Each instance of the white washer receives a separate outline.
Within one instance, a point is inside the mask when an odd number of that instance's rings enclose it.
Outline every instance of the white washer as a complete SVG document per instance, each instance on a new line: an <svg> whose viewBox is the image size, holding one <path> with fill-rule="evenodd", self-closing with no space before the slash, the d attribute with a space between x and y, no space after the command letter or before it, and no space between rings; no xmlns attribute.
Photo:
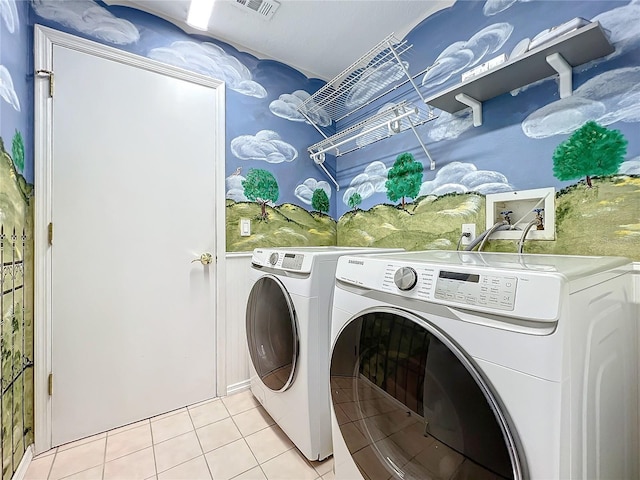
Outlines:
<svg viewBox="0 0 640 480"><path fill-rule="evenodd" d="M638 479L638 419L637 322L632 297L630 260L622 258L432 251L340 258L337 267L332 319L330 380L335 479L344 480L388 478L408 479Z"/></svg>
<svg viewBox="0 0 640 480"><path fill-rule="evenodd" d="M331 304L337 258L348 253L358 254L395 251L400 249L382 249L321 247L256 249L253 253L250 280L253 286L247 303L246 320L247 341L250 355L251 391L280 427L309 460L321 460L332 454L329 397L329 378L328 371Z"/></svg>

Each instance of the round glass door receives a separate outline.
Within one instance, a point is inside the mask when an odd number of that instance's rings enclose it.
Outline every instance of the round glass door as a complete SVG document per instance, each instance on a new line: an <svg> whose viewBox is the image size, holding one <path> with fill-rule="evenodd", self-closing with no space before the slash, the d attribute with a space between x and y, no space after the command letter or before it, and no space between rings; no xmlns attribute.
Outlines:
<svg viewBox="0 0 640 480"><path fill-rule="evenodd" d="M490 389L473 365L446 336L419 317L392 309L377 309L364 313L350 321L340 334L332 351L331 364L331 398L341 433L354 461L364 478L429 479L457 480L470 479L523 479L514 439Z"/></svg>
<svg viewBox="0 0 640 480"><path fill-rule="evenodd" d="M266 387L274 391L284 391L293 383L298 352L298 335L296 313L290 297L283 284L274 276L267 275L260 278L254 285L249 296L246 313L246 329L249 353L254 367L258 376Z"/></svg>

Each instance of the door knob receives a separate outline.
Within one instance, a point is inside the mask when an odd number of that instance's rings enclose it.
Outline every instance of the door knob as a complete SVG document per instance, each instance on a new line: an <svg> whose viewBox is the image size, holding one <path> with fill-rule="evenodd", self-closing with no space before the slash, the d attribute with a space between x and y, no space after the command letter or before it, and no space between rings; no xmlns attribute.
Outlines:
<svg viewBox="0 0 640 480"><path fill-rule="evenodd" d="M203 253L199 258L192 260L191 264L199 261L203 265L208 265L212 263L213 259L212 255L209 253Z"/></svg>

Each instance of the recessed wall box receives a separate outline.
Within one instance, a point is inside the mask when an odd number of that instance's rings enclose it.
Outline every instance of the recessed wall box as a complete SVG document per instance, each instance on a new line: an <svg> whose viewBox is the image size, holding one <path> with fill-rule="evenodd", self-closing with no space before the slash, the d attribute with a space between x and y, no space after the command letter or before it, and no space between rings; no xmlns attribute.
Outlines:
<svg viewBox="0 0 640 480"><path fill-rule="evenodd" d="M542 209L541 214L543 218L543 229L539 229L535 226L529 230L526 240L555 240L555 188L546 188L490 194L486 195L486 228L488 229L497 222L502 221L504 217L502 212L510 212L508 215L513 226L513 230L502 230L494 232L488 240L519 240L524 230L530 222L535 220L536 214L535 210Z"/></svg>

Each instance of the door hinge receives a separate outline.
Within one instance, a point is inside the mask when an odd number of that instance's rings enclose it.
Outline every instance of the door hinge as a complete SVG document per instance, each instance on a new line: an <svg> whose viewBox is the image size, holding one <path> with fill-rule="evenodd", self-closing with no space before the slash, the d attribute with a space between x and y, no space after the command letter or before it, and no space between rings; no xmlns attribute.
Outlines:
<svg viewBox="0 0 640 480"><path fill-rule="evenodd" d="M53 385L53 375L51 372L48 377L48 395L50 396L52 395Z"/></svg>
<svg viewBox="0 0 640 480"><path fill-rule="evenodd" d="M49 97L53 99L54 89L54 74L51 70L39 69L41 70L36 70L36 75L40 77L47 76L49 79Z"/></svg>
<svg viewBox="0 0 640 480"><path fill-rule="evenodd" d="M48 225L48 239L49 245L52 245L53 243L53 224L51 221Z"/></svg>

